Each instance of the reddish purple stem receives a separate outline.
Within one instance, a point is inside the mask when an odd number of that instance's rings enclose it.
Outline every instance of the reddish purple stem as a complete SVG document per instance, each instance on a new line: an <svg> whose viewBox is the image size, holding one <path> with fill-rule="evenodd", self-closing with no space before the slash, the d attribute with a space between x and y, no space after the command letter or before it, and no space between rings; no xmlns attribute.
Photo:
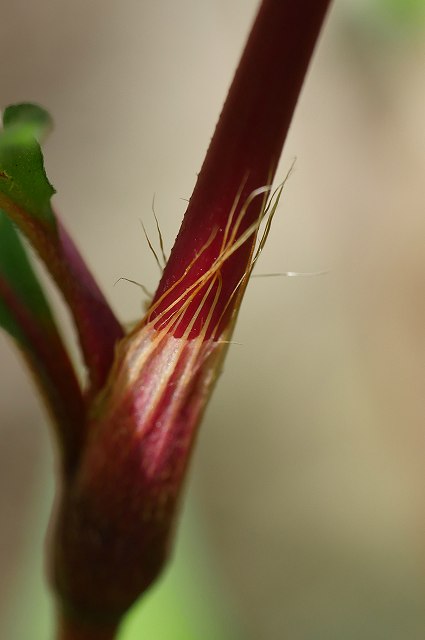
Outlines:
<svg viewBox="0 0 425 640"><path fill-rule="evenodd" d="M176 241L156 294L154 304L183 275L188 265L216 233L214 240L198 259L181 283L166 295L151 317L157 316L190 287L217 259L229 214L239 189L244 184L235 217L250 194L256 189L270 183L276 168L311 56L330 0L264 0L261 6L224 106ZM222 292L211 322L209 333L215 332L217 323L246 268L254 239L250 238L222 267ZM190 334L192 338L201 331L216 291L212 291ZM250 207L239 231L238 236L255 221L259 214L261 203L261 197ZM193 315L189 309L174 335L182 336ZM191 305L192 310L196 309L205 293L203 288ZM230 304L220 326L225 327L233 310Z"/></svg>
<svg viewBox="0 0 425 640"><path fill-rule="evenodd" d="M34 376L55 425L62 456L63 467L66 472L71 471L75 465L79 454L83 433L85 418L85 405L79 385L72 364L54 325L44 326L38 320L22 302L13 290L4 279L0 277L0 295L19 330L16 340L22 351Z"/></svg>
<svg viewBox="0 0 425 640"><path fill-rule="evenodd" d="M165 332L155 331L169 318L167 329L176 337L213 336L227 325L238 302L231 297L250 261L254 238L250 238L222 265L219 279L204 282L175 328L172 303L187 295L188 289L213 266L220 254L232 206L241 187L242 191L234 220L251 193L271 181L276 167L306 71L330 0L264 0L261 6L229 93L182 225L150 311L155 326L142 322L120 345L108 385L93 413L93 421L74 480L64 493L57 517L55 544L53 551L53 583L63 606L73 617L68 635L62 634L60 640L74 640L72 626L77 621L118 622L128 608L159 574L168 557L179 499L200 419L218 373L225 347L221 344L199 340L176 340ZM262 199L247 211L240 228L236 229L236 239L258 219ZM207 333L205 329L207 316L213 309L213 318ZM191 322L203 299L205 303L192 327Z"/></svg>
<svg viewBox="0 0 425 640"><path fill-rule="evenodd" d="M116 318L82 257L62 223L57 219L59 241L57 250L60 258L58 263L59 277L56 278L71 309L78 331L82 350L90 373L93 391L99 390L105 382L113 361L116 343L124 336L123 330Z"/></svg>

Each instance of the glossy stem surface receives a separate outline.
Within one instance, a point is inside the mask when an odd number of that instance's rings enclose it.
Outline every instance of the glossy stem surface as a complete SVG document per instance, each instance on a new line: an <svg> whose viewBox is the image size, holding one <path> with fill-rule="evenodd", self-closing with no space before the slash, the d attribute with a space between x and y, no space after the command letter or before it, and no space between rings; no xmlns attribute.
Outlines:
<svg viewBox="0 0 425 640"><path fill-rule="evenodd" d="M153 302L163 299L154 312L153 317L158 316L191 286L201 274L206 272L218 257L232 207L240 190L239 204L233 216L234 222L250 194L272 181L305 76L330 0L263 0L241 59L200 173L180 230ZM245 270L254 240L253 236L223 265L221 295L210 324L211 334L228 301ZM257 219L261 206L261 198L257 198L245 215L237 233L237 238ZM191 332L191 338L199 334L210 309L206 303ZM192 315L187 312L185 321L180 322L176 336L184 334ZM192 305L195 310L205 292L201 291ZM196 257L196 261L186 276L182 277L188 266ZM228 304L227 320L233 309ZM221 324L227 324L224 316Z"/></svg>
<svg viewBox="0 0 425 640"><path fill-rule="evenodd" d="M110 627L98 627L77 622L71 618L65 617L61 617L59 621L57 633L55 640L115 640L117 637L118 627L114 626Z"/></svg>

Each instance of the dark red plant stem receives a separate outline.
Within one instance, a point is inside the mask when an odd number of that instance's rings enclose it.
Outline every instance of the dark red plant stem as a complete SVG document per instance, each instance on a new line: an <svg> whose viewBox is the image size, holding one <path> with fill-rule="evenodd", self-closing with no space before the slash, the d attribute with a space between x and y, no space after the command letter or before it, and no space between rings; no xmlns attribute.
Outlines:
<svg viewBox="0 0 425 640"><path fill-rule="evenodd" d="M58 284L63 283L63 293L69 305L77 327L85 360L88 366L91 382L91 393L95 393L103 387L110 370L114 356L116 344L124 335L123 329L118 321L69 234L58 218L58 228L59 238L58 249L61 259L58 265L60 272L57 279Z"/></svg>
<svg viewBox="0 0 425 640"><path fill-rule="evenodd" d="M277 165L301 88L330 0L263 0L201 170L182 225L155 297L155 304L183 274L188 265L216 233L214 240L179 284L165 297L154 311L151 317L158 316L213 264L219 252L225 227L238 190L243 185L238 211L254 190L270 183ZM211 326L211 332L245 270L253 242L253 237L227 261L222 270L223 289ZM256 220L261 206L261 197L249 208L238 235ZM209 310L207 305L192 330L191 337L199 334ZM188 312L174 335L183 335L193 314ZM195 309L205 292L201 290L193 305ZM231 304L221 325L225 326L232 309Z"/></svg>
<svg viewBox="0 0 425 640"><path fill-rule="evenodd" d="M35 221L24 211L0 193L0 206L15 223L37 252L60 290L71 312L78 335L85 363L88 369L90 384L89 396L92 396L101 389L105 382L113 361L116 343L123 337L124 333L122 328L70 236L56 216L57 228L53 229L39 221Z"/></svg>
<svg viewBox="0 0 425 640"><path fill-rule="evenodd" d="M79 620L103 623L119 619L158 576L168 557L183 483L199 423L221 365L225 342L203 341L203 337L215 337L237 308L231 295L250 264L253 237L246 241L220 268L217 278L204 282L222 252L223 240L232 224L237 238L258 219L261 202L249 208L239 228L235 223L238 213L252 191L269 183L273 175L329 0L264 0L250 36L168 264L148 316L120 343L108 383L92 413L89 433L77 471L63 498L58 512L52 558L52 581L59 600L66 611L72 611ZM201 277L201 287L187 309L182 303L190 288ZM242 186L235 217L230 215L234 201ZM59 640L76 640L70 631ZM177 299L180 307L167 309ZM177 331L173 323L176 317L180 323ZM235 246L235 238L230 234L231 246ZM211 313L216 315L208 329ZM186 339L197 335L202 337L198 340Z"/></svg>
<svg viewBox="0 0 425 640"><path fill-rule="evenodd" d="M56 638L58 640L115 640L117 632L117 627L114 625L108 628L87 626L79 622L78 623L71 619L64 617L60 619L58 632Z"/></svg>
<svg viewBox="0 0 425 640"><path fill-rule="evenodd" d="M59 335L51 325L45 327L36 319L22 302L4 279L0 276L0 297L5 303L19 330L15 338L27 362L54 423L61 453L64 473L70 473L75 466L80 449L85 421L85 403L71 362Z"/></svg>

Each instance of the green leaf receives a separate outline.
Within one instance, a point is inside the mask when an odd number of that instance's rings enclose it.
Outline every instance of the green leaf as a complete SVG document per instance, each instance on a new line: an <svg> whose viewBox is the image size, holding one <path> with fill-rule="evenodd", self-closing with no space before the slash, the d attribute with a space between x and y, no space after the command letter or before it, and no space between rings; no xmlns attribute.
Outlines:
<svg viewBox="0 0 425 640"><path fill-rule="evenodd" d="M22 103L8 106L3 112L3 127L8 128L14 125L30 125L33 130L33 136L39 141L43 139L48 132L52 129L53 123L52 119L49 113L40 106L30 103Z"/></svg>
<svg viewBox="0 0 425 640"><path fill-rule="evenodd" d="M13 224L0 209L0 277L5 281L16 296L29 312L34 317L45 326L53 324L53 319L49 306L27 256L21 241ZM0 326L20 342L24 342L23 334L19 325L4 301L0 298Z"/></svg>
<svg viewBox="0 0 425 640"><path fill-rule="evenodd" d="M10 203L24 210L24 214L34 216L38 221L48 225L52 229L56 229L55 219L51 208L50 201L55 191L47 178L44 168L43 157L38 140L46 130L50 122L48 115L40 108L33 105L26 104L9 107L5 110L3 118L4 126L0 133L0 205L9 209ZM2 194L7 200L2 199Z"/></svg>
<svg viewBox="0 0 425 640"><path fill-rule="evenodd" d="M55 191L45 173L42 152L38 141L51 123L50 118L46 112L35 105L21 104L6 108L4 115L4 128L0 130L0 209L13 221L41 258L60 290L72 313L92 386L97 390L104 384L113 361L116 341L123 337L123 330L112 311L72 240L55 215L51 206L51 198ZM5 288L3 296L9 296Z"/></svg>
<svg viewBox="0 0 425 640"><path fill-rule="evenodd" d="M425 18L425 4L424 0L375 0L376 7L391 18L402 24L406 24L410 23L414 26L417 20Z"/></svg>

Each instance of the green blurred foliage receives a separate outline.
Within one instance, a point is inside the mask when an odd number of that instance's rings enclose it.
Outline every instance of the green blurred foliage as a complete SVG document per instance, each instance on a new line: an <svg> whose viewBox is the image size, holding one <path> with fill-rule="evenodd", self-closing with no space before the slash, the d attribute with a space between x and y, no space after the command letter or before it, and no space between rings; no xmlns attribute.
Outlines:
<svg viewBox="0 0 425 640"><path fill-rule="evenodd" d="M242 633L233 611L226 608L226 598L220 588L220 581L215 569L213 560L198 522L196 511L189 503L189 509L185 510L175 556L161 579L130 611L119 635L119 640L139 640L144 637L159 640L236 640L247 635Z"/></svg>
<svg viewBox="0 0 425 640"><path fill-rule="evenodd" d="M417 24L418 20L422 21L425 20L425 0L372 0L372 9L375 4L375 10L388 19L400 24Z"/></svg>
<svg viewBox="0 0 425 640"><path fill-rule="evenodd" d="M425 25L425 0L346 0L346 6L349 12L361 30L379 40L388 38L392 41L405 38L409 39L422 36Z"/></svg>

